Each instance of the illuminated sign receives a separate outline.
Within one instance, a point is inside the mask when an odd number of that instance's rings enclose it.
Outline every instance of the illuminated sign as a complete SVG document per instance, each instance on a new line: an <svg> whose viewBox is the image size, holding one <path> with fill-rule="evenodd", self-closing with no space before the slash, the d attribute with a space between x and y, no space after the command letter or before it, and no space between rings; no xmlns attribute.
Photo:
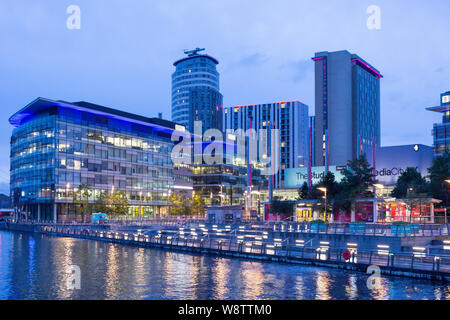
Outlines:
<svg viewBox="0 0 450 320"><path fill-rule="evenodd" d="M301 187L305 182L308 183L308 167L303 167L301 168L291 168L285 169L285 188L297 188ZM326 174L325 172L326 168L323 166L311 167L311 174L312 184L315 185L319 183L323 179ZM333 173L337 182L341 181L343 177L342 171L346 166L329 166L329 171Z"/></svg>

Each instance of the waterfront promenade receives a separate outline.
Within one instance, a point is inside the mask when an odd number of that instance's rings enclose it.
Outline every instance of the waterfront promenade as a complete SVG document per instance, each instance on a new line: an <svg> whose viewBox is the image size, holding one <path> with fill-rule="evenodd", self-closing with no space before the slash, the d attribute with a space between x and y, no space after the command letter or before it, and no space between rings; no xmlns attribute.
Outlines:
<svg viewBox="0 0 450 320"><path fill-rule="evenodd" d="M377 225L367 226L365 230L351 230L347 227L336 225L330 225L324 230L314 230L306 224L254 223L235 225L208 225L201 221L164 220L156 221L139 221L101 225L8 224L8 229L43 233L51 236L70 237L102 241L134 246L158 248L165 250L190 252L200 254L205 254L317 266L367 272L367 268L372 265L379 266L381 274L394 275L416 278L439 280L447 282L450 278L450 255L443 248L432 250L433 246L415 247L411 252L396 250L396 244L431 242L435 239L448 239L448 230L446 225L432 225L424 226L412 234L401 232L393 232L389 225ZM369 251L364 245L371 241L375 247ZM347 251L351 253L350 257L345 256ZM381 245L375 243L390 243ZM342 245L343 240L346 245Z"/></svg>

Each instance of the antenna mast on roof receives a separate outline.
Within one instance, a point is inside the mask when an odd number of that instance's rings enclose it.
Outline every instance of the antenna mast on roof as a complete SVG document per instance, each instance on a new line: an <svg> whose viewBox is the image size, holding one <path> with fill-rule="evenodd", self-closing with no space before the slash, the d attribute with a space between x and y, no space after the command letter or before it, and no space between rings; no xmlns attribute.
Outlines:
<svg viewBox="0 0 450 320"><path fill-rule="evenodd" d="M206 49L204 48L200 48L196 47L198 48L191 50L184 50L184 53L188 55L189 56L193 56L198 55L196 54L200 51L204 51Z"/></svg>

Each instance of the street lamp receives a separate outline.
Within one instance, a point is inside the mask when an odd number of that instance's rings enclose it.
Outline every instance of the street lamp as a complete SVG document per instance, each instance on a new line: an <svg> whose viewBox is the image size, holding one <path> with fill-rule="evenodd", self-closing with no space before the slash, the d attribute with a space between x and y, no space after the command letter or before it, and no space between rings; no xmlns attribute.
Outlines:
<svg viewBox="0 0 450 320"><path fill-rule="evenodd" d="M376 190L374 190L374 200L373 209L374 215L373 222L376 223L378 222L378 203L376 200L377 196L376 194ZM377 189L383 190L384 189L384 185L380 184L381 183L377 183L372 185Z"/></svg>
<svg viewBox="0 0 450 320"><path fill-rule="evenodd" d="M220 187L220 205L223 206L223 196L224 198L223 191L223 184L221 184Z"/></svg>
<svg viewBox="0 0 450 320"><path fill-rule="evenodd" d="M324 219L326 219L327 211L327 188L323 187L318 187L317 189L323 192L324 192L325 206L324 215Z"/></svg>
<svg viewBox="0 0 450 320"><path fill-rule="evenodd" d="M257 211L258 209L257 214L259 218L260 216L260 199L261 193L258 191L252 191L252 193L257 195L258 197L258 202L257 207L258 205Z"/></svg>
<svg viewBox="0 0 450 320"><path fill-rule="evenodd" d="M140 194L139 201L139 205L140 203L139 210L139 219L142 221L143 216L142 211L142 191L140 191L139 196Z"/></svg>
<svg viewBox="0 0 450 320"><path fill-rule="evenodd" d="M68 190L70 187L70 183L67 183L66 186L66 214L68 217L69 213L68 203L69 199Z"/></svg>

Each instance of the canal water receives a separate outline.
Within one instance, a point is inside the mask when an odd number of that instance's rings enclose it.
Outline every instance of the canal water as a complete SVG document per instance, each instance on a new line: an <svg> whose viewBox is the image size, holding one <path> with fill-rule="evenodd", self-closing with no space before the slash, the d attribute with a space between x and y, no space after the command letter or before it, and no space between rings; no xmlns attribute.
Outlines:
<svg viewBox="0 0 450 320"><path fill-rule="evenodd" d="M294 265L195 255L113 244L97 241L52 237L36 234L0 231L0 299L300 299L344 299L443 299L450 300L450 286L434 282L394 277L382 277L379 288L373 291L367 287L368 274L330 269ZM79 266L80 281L70 282L74 276L69 272L72 265ZM80 283L80 289L72 288Z"/></svg>

